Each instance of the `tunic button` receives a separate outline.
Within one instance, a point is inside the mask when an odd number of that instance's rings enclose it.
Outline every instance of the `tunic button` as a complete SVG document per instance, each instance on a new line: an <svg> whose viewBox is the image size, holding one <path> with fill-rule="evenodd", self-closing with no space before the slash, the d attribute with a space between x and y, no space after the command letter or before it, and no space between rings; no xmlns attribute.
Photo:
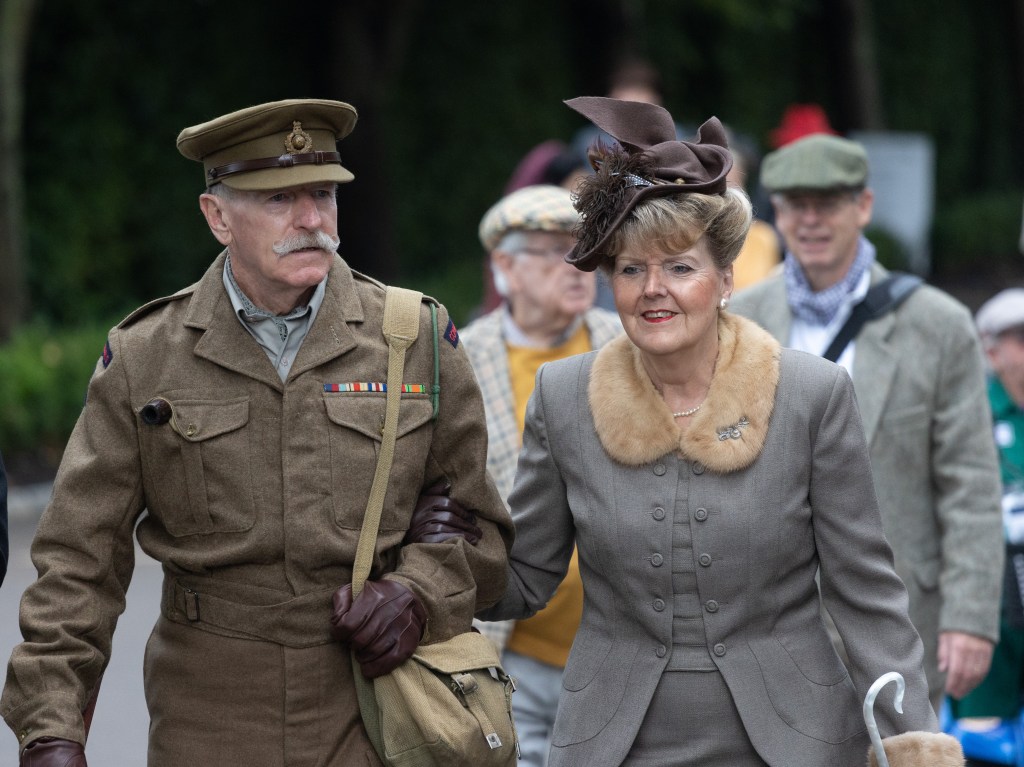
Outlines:
<svg viewBox="0 0 1024 767"><path fill-rule="evenodd" d="M719 608L719 604L714 600L708 600L705 604L705 608L709 613L713 613L717 612Z"/></svg>
<svg viewBox="0 0 1024 767"><path fill-rule="evenodd" d="M721 657L727 654L726 648L724 644L719 643L719 644L714 645L713 651L716 656Z"/></svg>
<svg viewBox="0 0 1024 767"><path fill-rule="evenodd" d="M712 564L712 558L709 554L705 553L700 555L699 560L698 560L701 566L708 567Z"/></svg>
<svg viewBox="0 0 1024 767"><path fill-rule="evenodd" d="M708 512L704 507L696 509L694 516L696 520L702 522L708 519Z"/></svg>
<svg viewBox="0 0 1024 767"><path fill-rule="evenodd" d="M666 515L664 508L658 507L654 509L653 514L654 519L660 521L664 519Z"/></svg>
<svg viewBox="0 0 1024 767"><path fill-rule="evenodd" d="M186 437L193 437L197 433L198 429L194 424L190 423L186 428Z"/></svg>
<svg viewBox="0 0 1024 767"><path fill-rule="evenodd" d="M651 562L654 567L660 567L663 563L664 560L662 555L656 552L651 558Z"/></svg>
<svg viewBox="0 0 1024 767"><path fill-rule="evenodd" d="M656 599L653 603L653 610L660 612L664 610L666 605L662 599Z"/></svg>
<svg viewBox="0 0 1024 767"><path fill-rule="evenodd" d="M655 653L657 657L662 658L667 654L667 649L664 645L660 645L656 648Z"/></svg>
<svg viewBox="0 0 1024 767"><path fill-rule="evenodd" d="M692 471L695 475L699 475L703 474L705 470L705 466L699 461L695 461L692 466Z"/></svg>
<svg viewBox="0 0 1024 767"><path fill-rule="evenodd" d="M662 464L658 464L653 467L653 473L658 476L663 476L666 472L666 467Z"/></svg>

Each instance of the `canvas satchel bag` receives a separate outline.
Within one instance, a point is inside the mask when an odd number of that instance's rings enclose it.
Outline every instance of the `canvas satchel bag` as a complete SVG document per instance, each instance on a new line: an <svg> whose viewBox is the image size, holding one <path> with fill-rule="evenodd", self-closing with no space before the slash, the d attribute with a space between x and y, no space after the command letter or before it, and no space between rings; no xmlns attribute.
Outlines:
<svg viewBox="0 0 1024 767"><path fill-rule="evenodd" d="M518 759L518 744L511 713L512 680L503 670L496 650L487 638L472 630L441 642L420 646L411 658L386 675L367 681L353 655L354 676L363 724L378 755L389 767L456 767L463 764L478 767L511 767ZM369 574L394 452L406 350L417 339L421 293L398 288L388 287L382 328L389 345L385 418L381 448L357 548L352 581L353 600L358 597Z"/></svg>

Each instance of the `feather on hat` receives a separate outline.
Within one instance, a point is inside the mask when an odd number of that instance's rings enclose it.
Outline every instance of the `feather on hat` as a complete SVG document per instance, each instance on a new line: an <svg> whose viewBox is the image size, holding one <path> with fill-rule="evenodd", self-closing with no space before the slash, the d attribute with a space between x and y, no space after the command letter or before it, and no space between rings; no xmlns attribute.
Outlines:
<svg viewBox="0 0 1024 767"><path fill-rule="evenodd" d="M725 131L718 118L712 117L699 127L696 142L678 141L674 122L668 111L658 105L600 97L579 97L564 102L618 141L617 145L608 146L598 142L588 153L595 173L582 181L574 204L582 216L576 247L565 259L583 271L593 271L603 259L611 255L604 251L609 239L639 203L651 197L690 193L723 194L726 189L726 176L732 166L732 156L728 148Z"/></svg>

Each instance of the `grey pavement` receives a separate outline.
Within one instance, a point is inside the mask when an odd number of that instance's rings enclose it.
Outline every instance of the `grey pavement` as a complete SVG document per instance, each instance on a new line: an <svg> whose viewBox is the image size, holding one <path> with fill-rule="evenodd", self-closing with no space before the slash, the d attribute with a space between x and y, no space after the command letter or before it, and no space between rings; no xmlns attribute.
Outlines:
<svg viewBox="0 0 1024 767"><path fill-rule="evenodd" d="M136 569L127 597L127 606L115 633L111 660L103 682L86 751L88 762L99 767L145 767L149 719L142 688L142 667L145 644L159 612L161 573L159 565L136 547ZM5 670L12 649L21 639L17 616L21 594L37 576L29 558L29 547L41 513L50 495L50 485L11 487L9 501L11 559L7 576L0 590L0 662ZM0 723L0 765L16 765L18 743L10 729Z"/></svg>

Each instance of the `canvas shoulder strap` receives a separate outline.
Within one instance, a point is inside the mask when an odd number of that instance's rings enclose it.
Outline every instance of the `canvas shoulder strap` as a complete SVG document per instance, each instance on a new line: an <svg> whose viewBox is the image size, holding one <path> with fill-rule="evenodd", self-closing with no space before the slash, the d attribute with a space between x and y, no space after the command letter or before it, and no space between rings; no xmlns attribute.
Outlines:
<svg viewBox="0 0 1024 767"><path fill-rule="evenodd" d="M855 305L849 317L831 343L823 356L833 362L837 361L850 342L867 322L882 316L895 309L923 282L921 278L914 275L903 273L896 273L870 288L864 299Z"/></svg>
<svg viewBox="0 0 1024 767"><path fill-rule="evenodd" d="M419 313L422 296L420 292L388 286L386 292L382 330L389 346L385 417L381 447L361 530L353 568L352 590L354 599L360 593L370 571L395 448L406 352L419 335Z"/></svg>

